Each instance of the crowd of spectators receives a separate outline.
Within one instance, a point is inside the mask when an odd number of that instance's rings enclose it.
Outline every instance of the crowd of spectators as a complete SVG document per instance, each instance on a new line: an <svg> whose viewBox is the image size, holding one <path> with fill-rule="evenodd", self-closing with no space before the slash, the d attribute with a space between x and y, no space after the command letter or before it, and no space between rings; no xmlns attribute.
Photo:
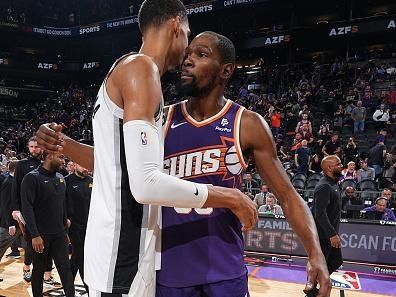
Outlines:
<svg viewBox="0 0 396 297"><path fill-rule="evenodd" d="M71 86L67 89L63 90L58 98L52 99L48 99L43 102L18 106L10 106L0 105L0 166L5 165L10 158L17 156L22 159L26 154L26 147L28 139L33 136L40 124L47 122L56 122L63 123L65 133L76 139L83 139L87 141L92 141L92 133L90 115L96 95L95 93Z"/></svg>
<svg viewBox="0 0 396 297"><path fill-rule="evenodd" d="M396 181L396 90L395 61L375 63L348 63L336 60L330 65L314 64L286 66L275 66L271 69L261 69L259 79L255 78L255 84L261 79L260 90L249 90L244 86L235 91L234 100L259 113L265 118L271 127L278 151L279 157L283 163L293 183L308 200L312 195L314 184L307 179L310 175L321 172L320 163L324 156L335 154L341 158L345 168L339 182L345 196L348 183L363 206L377 205L376 199L381 195L379 190L387 188L394 192ZM254 164L250 164L249 170L258 182L264 183L255 172ZM253 197L256 193L245 188L243 189ZM304 175L302 183L298 177ZM350 216L352 212L344 210Z"/></svg>
<svg viewBox="0 0 396 297"><path fill-rule="evenodd" d="M74 26L88 24L93 22L102 21L124 17L137 14L143 0L123 0L119 1L103 0L87 0L83 1L71 0L59 0L55 1L49 0L2 0L0 3L0 20L15 23L25 23L37 25L60 27L69 26ZM200 2L196 0L183 1L185 5Z"/></svg>

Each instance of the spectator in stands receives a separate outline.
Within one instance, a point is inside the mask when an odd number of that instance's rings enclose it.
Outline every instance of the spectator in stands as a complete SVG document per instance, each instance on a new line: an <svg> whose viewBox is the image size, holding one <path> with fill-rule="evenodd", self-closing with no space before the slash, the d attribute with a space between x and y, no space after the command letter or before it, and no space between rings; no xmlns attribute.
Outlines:
<svg viewBox="0 0 396 297"><path fill-rule="evenodd" d="M259 189L259 185L257 181L253 179L251 173L247 173L246 176L245 181L244 183L246 192L247 192L254 196L257 192L258 194Z"/></svg>
<svg viewBox="0 0 396 297"><path fill-rule="evenodd" d="M347 163L348 163L351 161L356 161L358 156L358 147L353 137L350 137L347 144L345 146L343 151L344 153L344 164Z"/></svg>
<svg viewBox="0 0 396 297"><path fill-rule="evenodd" d="M297 173L302 173L306 175L307 176L309 168L309 164L310 160L311 152L310 148L307 147L308 143L306 139L305 138L302 142L302 146L297 149L295 155L295 164L297 168Z"/></svg>
<svg viewBox="0 0 396 297"><path fill-rule="evenodd" d="M376 110L373 115L373 119L375 122L376 129L378 132L383 129L386 128L388 122L390 118L390 111L389 109L385 109L385 104L381 104L379 108L379 109Z"/></svg>
<svg viewBox="0 0 396 297"><path fill-rule="evenodd" d="M296 134L297 132L301 132L304 124L308 124L308 128L310 133L312 133L312 125L308 118L308 113L304 112L303 114L302 112L302 117L301 121L298 122L295 130Z"/></svg>
<svg viewBox="0 0 396 297"><path fill-rule="evenodd" d="M388 203L388 208L392 209L395 213L396 207L396 202L392 198L393 194L391 189L385 187L381 193L381 197L387 199Z"/></svg>
<svg viewBox="0 0 396 297"><path fill-rule="evenodd" d="M346 211L345 210L347 209L345 209L347 205L362 205L363 203L361 200L356 197L355 189L351 186L347 186L342 196L342 210Z"/></svg>
<svg viewBox="0 0 396 297"><path fill-rule="evenodd" d="M275 108L274 111L271 116L271 128L274 138L276 139L279 133L279 130L281 126L281 123L282 117L278 109Z"/></svg>
<svg viewBox="0 0 396 297"><path fill-rule="evenodd" d="M356 107L352 109L351 117L353 121L353 131L356 133L360 132L364 132L364 123L366 119L366 108L362 106L362 101L359 100L357 103Z"/></svg>
<svg viewBox="0 0 396 297"><path fill-rule="evenodd" d="M302 146L302 142L303 138L301 133L299 132L298 131L295 135L291 149L292 152L295 152L298 148Z"/></svg>
<svg viewBox="0 0 396 297"><path fill-rule="evenodd" d="M253 200L254 198L254 197L251 193L247 192L245 184L242 184L241 187L240 191L249 197L249 198Z"/></svg>
<svg viewBox="0 0 396 297"><path fill-rule="evenodd" d="M318 133L318 138L323 140L325 144L330 138L331 134L329 130L328 125L321 125Z"/></svg>
<svg viewBox="0 0 396 297"><path fill-rule="evenodd" d="M329 141L326 143L325 144L322 150L322 153L325 155L323 156L334 155L340 155L341 153L341 145L339 139L339 135L336 133L334 133Z"/></svg>
<svg viewBox="0 0 396 297"><path fill-rule="evenodd" d="M355 107L353 101L349 101L349 103L348 101L344 110L344 114L347 115L351 115L353 110Z"/></svg>
<svg viewBox="0 0 396 297"><path fill-rule="evenodd" d="M377 135L376 143L378 143L382 141L386 146L387 141L387 138L388 134L387 129L382 129L378 132L380 133Z"/></svg>
<svg viewBox="0 0 396 297"><path fill-rule="evenodd" d="M75 163L71 160L67 162L67 164L66 168L69 174L74 174L75 170Z"/></svg>
<svg viewBox="0 0 396 297"><path fill-rule="evenodd" d="M368 157L368 165L373 168L374 168L375 172L376 178L380 176L382 173L384 165L384 158L386 154L386 147L384 144L384 137L382 137L376 145L369 150Z"/></svg>
<svg viewBox="0 0 396 297"><path fill-rule="evenodd" d="M266 198L269 193L268 185L264 184L261 187L261 192L255 195L254 201L257 205L259 209L261 206L266 204Z"/></svg>
<svg viewBox="0 0 396 297"><path fill-rule="evenodd" d="M352 110L351 117L353 119L354 123L354 133L364 132L365 123L366 115L366 108L362 106L362 101L359 100L357 103L357 106Z"/></svg>
<svg viewBox="0 0 396 297"><path fill-rule="evenodd" d="M374 214L373 215L372 219L378 220L389 221L396 221L396 218L393 212L388 208L387 207L388 201L385 197L380 197L376 199L375 204L374 206L368 207L363 210L363 212L364 210L369 218L370 218L370 213Z"/></svg>
<svg viewBox="0 0 396 297"><path fill-rule="evenodd" d="M301 134L303 139L307 141L308 144L312 144L314 140L313 136L311 132L309 132L309 125L306 123L305 122L302 126L302 129L300 131Z"/></svg>
<svg viewBox="0 0 396 297"><path fill-rule="evenodd" d="M340 177L340 181L347 180L353 180L356 182L358 181L357 176L356 165L354 161L350 161L347 165L347 168L342 171L342 176Z"/></svg>
<svg viewBox="0 0 396 297"><path fill-rule="evenodd" d="M357 175L358 183L362 182L364 180L370 180L374 181L375 177L375 172L374 168L368 166L368 164L366 160L361 160L360 163L360 168Z"/></svg>
<svg viewBox="0 0 396 297"><path fill-rule="evenodd" d="M344 120L345 112L342 104L341 103L338 107L337 111L334 114L334 119L333 123L334 129L335 130L339 132L341 132L344 122Z"/></svg>
<svg viewBox="0 0 396 297"><path fill-rule="evenodd" d="M307 118L311 117L310 116L310 112L311 113L307 104L304 104L303 108L299 113L300 118L301 116L302 118L303 114L307 114ZM304 100L305 102L305 98L304 96ZM311 127L312 129L312 126Z"/></svg>
<svg viewBox="0 0 396 297"><path fill-rule="evenodd" d="M384 180L387 184L391 184L395 183L396 185L396 153L395 155L396 146L393 146L390 152L386 154L384 162L384 168L383 175L382 175ZM391 185L389 185L389 187L394 187ZM384 186L388 188L388 185Z"/></svg>
<svg viewBox="0 0 396 297"><path fill-rule="evenodd" d="M314 173L321 173L322 171L321 164L321 160L320 158L316 153L311 159L309 163L309 172Z"/></svg>
<svg viewBox="0 0 396 297"><path fill-rule="evenodd" d="M261 206L258 210L260 214L280 215L283 215L283 211L281 207L275 203L277 202L275 195L271 193L269 193L266 198L266 204Z"/></svg>

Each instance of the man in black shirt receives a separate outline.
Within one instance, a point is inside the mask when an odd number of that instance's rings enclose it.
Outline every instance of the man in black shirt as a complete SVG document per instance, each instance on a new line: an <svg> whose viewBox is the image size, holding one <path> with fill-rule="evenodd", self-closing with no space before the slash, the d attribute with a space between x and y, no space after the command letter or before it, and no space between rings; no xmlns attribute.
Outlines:
<svg viewBox="0 0 396 297"><path fill-rule="evenodd" d="M66 188L65 181L62 175L56 172L62 165L64 161L63 155L59 153L50 153L44 152L43 156L44 160L43 165L26 175L23 180L21 186L21 199L22 211L25 218L27 230L32 238L33 254L32 291L34 297L42 297L44 272L47 266L48 254L52 255L59 274L67 297L74 297L74 287L68 255L67 222L66 209Z"/></svg>
<svg viewBox="0 0 396 297"><path fill-rule="evenodd" d="M341 215L341 203L340 190L338 186L338 180L341 174L343 168L342 163L339 157L333 155L325 157L322 161L321 165L324 175L319 181L314 190L314 197L312 208L313 215L316 225L322 250L327 262L329 273L330 274L336 271L342 263L341 245L341 241L338 234L339 230L339 223Z"/></svg>
<svg viewBox="0 0 396 297"><path fill-rule="evenodd" d="M333 134L331 138L324 146L322 150L324 156L335 155L339 155L341 152L341 146L339 140L339 135L337 134Z"/></svg>
<svg viewBox="0 0 396 297"><path fill-rule="evenodd" d="M18 215L20 215L21 205L21 183L25 175L31 171L37 168L41 163L41 154L42 152L40 147L38 147L36 137L31 137L28 142L29 156L25 159L19 161L16 167L12 187L12 216L14 220L19 221ZM31 239L25 237L26 242L24 259L23 276L25 281L30 282L31 276L30 266L32 262L32 248L30 243Z"/></svg>
<svg viewBox="0 0 396 297"><path fill-rule="evenodd" d="M72 262L72 274L74 279L78 270L83 281L84 279L84 272L83 268L84 264L84 245L89 209L93 182L93 178L88 175L88 170L76 163L74 163L74 172L65 178L67 188L66 193L67 209L68 219L70 220L71 224L69 231L69 235L73 250L71 262ZM84 282L85 287L88 293L88 288Z"/></svg>
<svg viewBox="0 0 396 297"><path fill-rule="evenodd" d="M16 228L16 223L13 219L11 215L11 192L12 182L15 170L16 165L18 161L16 160L11 160L8 166L9 174L4 181L0 186L0 261L7 249L18 239L21 234L20 228Z"/></svg>
<svg viewBox="0 0 396 297"><path fill-rule="evenodd" d="M384 142L383 137L382 138L379 143L378 143L373 147L369 150L368 157L368 166L374 168L375 172L376 178L380 176L382 173L384 165L384 158L386 154L386 145L385 147L383 140Z"/></svg>

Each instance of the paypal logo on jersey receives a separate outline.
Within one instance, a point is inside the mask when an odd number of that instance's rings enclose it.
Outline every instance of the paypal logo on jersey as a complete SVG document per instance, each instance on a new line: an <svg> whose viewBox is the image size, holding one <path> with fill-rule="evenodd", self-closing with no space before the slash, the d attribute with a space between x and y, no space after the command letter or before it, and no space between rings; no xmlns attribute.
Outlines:
<svg viewBox="0 0 396 297"><path fill-rule="evenodd" d="M232 129L226 127L229 123L228 119L227 118L223 118L221 121L221 126L223 127L216 126L215 129L217 131L231 133L232 131Z"/></svg>
<svg viewBox="0 0 396 297"><path fill-rule="evenodd" d="M221 126L223 126L223 127L228 125L229 123L228 119L227 118L223 118L221 122Z"/></svg>

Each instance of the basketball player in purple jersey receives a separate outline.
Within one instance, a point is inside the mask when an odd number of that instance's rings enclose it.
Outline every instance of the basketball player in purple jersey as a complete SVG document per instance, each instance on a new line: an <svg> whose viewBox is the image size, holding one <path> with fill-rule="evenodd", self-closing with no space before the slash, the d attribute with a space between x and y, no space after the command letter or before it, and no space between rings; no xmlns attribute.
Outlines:
<svg viewBox="0 0 396 297"><path fill-rule="evenodd" d="M286 217L302 241L309 256L307 290L311 289L313 284L320 283L320 292L318 296L330 296L331 287L325 261L321 251L314 222L304 201L296 192L290 183L277 157L271 132L266 122L256 113L249 111L224 97L224 89L228 80L232 76L235 60L235 48L228 38L213 32L204 32L196 37L188 47L182 68L181 85L186 95L190 96L188 100L171 106L167 110L167 120L165 126L165 168L170 175L194 182L233 188L237 188L241 185L243 171L246 167L246 159L253 158L260 174L280 200ZM243 297L248 296L247 273L243 258L243 239L239 221L229 210L206 208L200 209L163 207L162 256L162 268L157 274L157 290L156 297Z"/></svg>

